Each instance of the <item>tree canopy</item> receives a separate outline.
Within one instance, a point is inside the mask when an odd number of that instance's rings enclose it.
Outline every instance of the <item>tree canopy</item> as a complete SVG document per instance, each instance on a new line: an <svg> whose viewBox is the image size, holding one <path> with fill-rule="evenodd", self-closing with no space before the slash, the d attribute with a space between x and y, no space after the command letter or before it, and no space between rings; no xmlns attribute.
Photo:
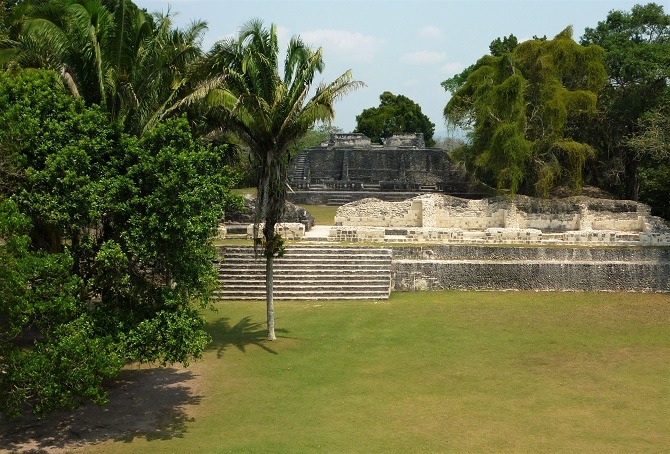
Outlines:
<svg viewBox="0 0 670 454"><path fill-rule="evenodd" d="M470 132L471 145L462 150L460 157L475 174L485 182L504 190L544 195L557 184L570 184L576 191L581 187L583 166L586 160L594 154L593 148L587 143L577 140L578 124L595 113L597 94L605 83L604 52L597 46L580 46L572 38L572 28L567 28L552 40L540 39L530 40L513 47L513 40L508 40L510 52L502 52L500 56L486 55L478 61L462 86L456 90L445 108L445 118Z"/></svg>
<svg viewBox="0 0 670 454"><path fill-rule="evenodd" d="M670 98L670 15L665 13L662 6L654 3L644 5L636 5L629 11L611 11L605 20L600 22L593 28L587 28L581 42L586 45L595 44L605 49L605 60L608 76L608 82L599 100L600 118L586 130L592 143L600 150L599 163L592 171L596 183L623 197L635 200L647 190L643 187L649 183L653 186L664 185L661 181L653 182L646 178L639 179L640 172L647 176L657 173L648 167L657 167L660 163L641 155L636 148L642 143L631 139L636 136L644 135L644 130L655 123L649 121L649 116L661 111ZM642 199L657 207L657 203L650 199ZM670 187L666 186L666 194L670 193Z"/></svg>
<svg viewBox="0 0 670 454"><path fill-rule="evenodd" d="M97 104L109 112L112 121L118 122L125 131L139 136L151 129L188 90L188 70L202 55L200 44L206 25L203 21L195 22L183 29L173 27L171 14L150 14L140 9L130 0L109 1L91 0L28 1L21 9L20 31L12 48L6 48L4 59L0 49L0 66L10 63L24 67L51 69L60 73L72 93L85 99L88 105Z"/></svg>
<svg viewBox="0 0 670 454"><path fill-rule="evenodd" d="M211 240L224 205L233 199L228 190L234 178L222 165L222 151L204 146L192 137L185 118L158 125L141 139L124 134L103 109L70 96L56 72L28 70L0 73L0 156L7 165L0 166L0 350L0 411L15 416L27 404L37 413L76 406L84 400L106 401L103 380L115 376L125 362L187 363L201 354L208 340L197 306L208 303L215 277L211 262L215 252Z"/></svg>
<svg viewBox="0 0 670 454"><path fill-rule="evenodd" d="M362 133L369 137L373 142L381 143L382 139L388 138L397 133L423 133L425 142L429 148L435 145L433 138L435 126L425 114L423 114L419 105L404 95L395 95L387 91L380 95L380 106L366 109L356 117L356 127L354 132Z"/></svg>
<svg viewBox="0 0 670 454"><path fill-rule="evenodd" d="M518 45L518 40L512 33L507 37L497 38L489 44L490 55L497 57L500 57L513 51ZM468 67L460 73L455 75L441 83L441 86L447 91L453 94L464 85L468 78L475 68L475 64Z"/></svg>

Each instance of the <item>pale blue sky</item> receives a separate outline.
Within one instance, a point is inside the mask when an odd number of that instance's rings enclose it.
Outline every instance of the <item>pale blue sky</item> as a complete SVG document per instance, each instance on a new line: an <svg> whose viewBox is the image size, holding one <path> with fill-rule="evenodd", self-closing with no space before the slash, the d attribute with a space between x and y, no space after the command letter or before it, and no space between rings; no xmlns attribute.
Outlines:
<svg viewBox="0 0 670 454"><path fill-rule="evenodd" d="M283 42L297 34L312 45L323 47L326 69L319 80L330 82L348 69L352 70L354 78L368 85L337 102L335 125L349 133L355 126L355 117L365 108L378 106L380 94L385 91L404 95L417 102L435 124L438 135L445 129L442 111L450 96L439 83L464 69L488 52L488 45L496 38L513 34L521 41L537 35L551 38L570 25L574 28L574 39L578 41L586 27L594 27L612 10L630 11L633 5L648 3L644 1L602 0L301 0L135 0L136 4L152 12L158 11L178 13L175 20L178 27L197 19L208 21L209 30L202 45L206 49L221 38L236 34L242 24L253 18L276 24ZM667 8L666 2L655 0Z"/></svg>

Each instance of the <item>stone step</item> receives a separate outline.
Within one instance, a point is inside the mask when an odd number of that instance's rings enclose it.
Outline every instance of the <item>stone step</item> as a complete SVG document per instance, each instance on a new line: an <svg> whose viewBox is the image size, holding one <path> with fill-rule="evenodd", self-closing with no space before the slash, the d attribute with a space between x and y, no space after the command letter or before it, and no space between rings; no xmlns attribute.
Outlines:
<svg viewBox="0 0 670 454"><path fill-rule="evenodd" d="M321 253L350 255L355 254L369 254L391 256L392 252L391 249L381 248L353 246L345 247L334 245L328 245L324 246L291 246L286 249L285 256L292 256L306 253L313 254ZM253 254L253 246L219 246L219 250L220 254L242 253L246 254L249 253Z"/></svg>
<svg viewBox="0 0 670 454"><path fill-rule="evenodd" d="M320 253L317 251L311 252L287 254L281 257L275 259L275 261L296 261L311 260L311 261L327 259L336 260L334 261L347 259L352 260L358 259L381 260L391 260L391 254L383 255L371 253L361 253L357 254L354 252L348 254L342 253ZM253 253L241 251L241 252L225 253L222 257L224 261L228 261L232 259L243 259L255 261L261 261L265 262L265 256L254 256Z"/></svg>
<svg viewBox="0 0 670 454"><path fill-rule="evenodd" d="M355 280L376 279L387 276L386 270L381 269L361 270L351 273L347 273L346 270L326 270L322 272L310 270L296 274L289 269L279 271L275 270L274 275L282 279L294 281L295 280L323 280L332 279L345 281L349 279ZM246 276L265 276L265 268L227 268L222 270L218 270L218 275L222 278ZM244 270L244 274L239 272Z"/></svg>
<svg viewBox="0 0 670 454"><path fill-rule="evenodd" d="M293 280L282 279L275 276L274 283L282 287L292 287L298 284L305 286L309 286L313 288L318 287L342 288L345 281L347 287L360 287L364 288L383 287L390 285L390 279L386 277L371 278L358 280L346 279L341 280L337 279L325 279L321 280L317 279ZM247 276L235 278L230 276L223 277L222 281L222 285L227 288L262 284L265 285L265 275L258 275L256 276Z"/></svg>
<svg viewBox="0 0 670 454"><path fill-rule="evenodd" d="M296 292L301 293L330 292L336 295L343 293L384 293L389 291L389 285L363 286L342 288L342 285L311 285L303 289L296 289L294 285L285 285L274 283L273 287L275 293L280 294L294 293ZM260 293L265 294L265 285L259 286L251 283L248 285L225 285L218 290L218 292L239 293Z"/></svg>
<svg viewBox="0 0 670 454"><path fill-rule="evenodd" d="M391 265L392 251L388 249L357 247L333 247L329 246L307 247L296 247L290 246L282 258L276 258L274 265L274 299L387 299L390 293L391 281ZM265 257L255 257L253 247L221 247L219 251L220 259L216 264L221 287L215 292L215 296L222 299L265 299Z"/></svg>
<svg viewBox="0 0 670 454"><path fill-rule="evenodd" d="M304 262L284 261L280 262L274 261L274 269L278 270L285 268L292 268L309 269L316 266L319 270L326 269L358 268L383 266L392 262L389 260L353 260L349 261L343 260L339 261L327 260L320 261L316 260L311 260ZM237 260L228 260L217 264L218 268L242 267L247 268L265 268L265 261Z"/></svg>
<svg viewBox="0 0 670 454"><path fill-rule="evenodd" d="M356 277L368 279L387 275L386 267L375 269L369 268L365 269L357 268L327 269L322 273L312 269L288 268L280 270L274 270L274 276L281 278L287 278L297 280L301 277L305 279L325 279L329 276L336 274L343 276L343 280L350 279L355 279ZM265 274L265 268L246 268L240 267L221 269L218 270L218 275L220 279L231 276L253 276Z"/></svg>
<svg viewBox="0 0 670 454"><path fill-rule="evenodd" d="M382 294L335 294L326 293L322 294L307 294L275 295L272 297L276 300L303 300L307 301L320 300L360 300L373 299L377 300L384 299L388 299L388 295ZM265 300L265 293L261 294L263 295L257 294L215 295L218 299L233 300Z"/></svg>
<svg viewBox="0 0 670 454"><path fill-rule="evenodd" d="M388 291L384 290L377 291L357 290L331 290L333 291L315 289L293 290L280 290L275 288L272 298L281 300L294 299L388 299ZM265 288L260 289L250 289L242 291L235 289L228 290L224 289L217 290L213 293L215 298L224 299L252 299L261 300L265 299Z"/></svg>
<svg viewBox="0 0 670 454"><path fill-rule="evenodd" d="M275 266L273 271L275 275L279 276L298 277L302 276L309 277L324 278L330 276L339 276L352 277L385 274L390 265L372 265L365 267L347 267L343 266L337 267L323 267L319 268L311 267L301 267L286 265L279 267ZM237 273L243 271L246 273L254 273L263 274L266 267L257 265L247 266L240 264L227 264L227 266L222 266L216 267L218 274ZM294 274L297 270L301 273L298 275Z"/></svg>

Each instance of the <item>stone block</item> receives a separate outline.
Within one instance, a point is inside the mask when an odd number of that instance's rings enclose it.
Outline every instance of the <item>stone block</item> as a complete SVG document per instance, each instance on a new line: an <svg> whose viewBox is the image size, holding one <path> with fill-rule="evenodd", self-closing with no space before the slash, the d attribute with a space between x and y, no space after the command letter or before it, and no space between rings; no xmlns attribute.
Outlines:
<svg viewBox="0 0 670 454"><path fill-rule="evenodd" d="M649 246L670 246L670 233L652 233L644 232L639 234L639 240L642 245Z"/></svg>
<svg viewBox="0 0 670 454"><path fill-rule="evenodd" d="M275 232L281 235L283 239L292 240L298 240L303 238L305 234L305 226L300 223L283 223L275 225Z"/></svg>
<svg viewBox="0 0 670 454"><path fill-rule="evenodd" d="M284 239L291 240L299 240L303 238L305 234L305 226L301 223L280 223L275 226L275 233L280 234ZM254 236L253 232L254 228L254 224L249 224L247 227L247 238L253 238ZM259 224L257 237L261 238L263 234L262 232L264 224Z"/></svg>
<svg viewBox="0 0 670 454"><path fill-rule="evenodd" d="M422 228L412 228L407 230L407 236L411 241L424 242L454 243L458 242L462 242L464 237L462 229L444 228L430 228L424 227Z"/></svg>
<svg viewBox="0 0 670 454"><path fill-rule="evenodd" d="M384 241L385 231L385 227L371 227L349 226L332 226L329 232L328 239L332 241L343 242L380 242Z"/></svg>
<svg viewBox="0 0 670 454"><path fill-rule="evenodd" d="M525 244L540 243L542 240L542 232L537 229L504 228L503 228L489 228L485 230L485 239L487 243L510 244Z"/></svg>
<svg viewBox="0 0 670 454"><path fill-rule="evenodd" d="M580 230L576 231L564 232L564 241L571 244L578 244L593 245L614 243L616 240L616 232L605 230Z"/></svg>

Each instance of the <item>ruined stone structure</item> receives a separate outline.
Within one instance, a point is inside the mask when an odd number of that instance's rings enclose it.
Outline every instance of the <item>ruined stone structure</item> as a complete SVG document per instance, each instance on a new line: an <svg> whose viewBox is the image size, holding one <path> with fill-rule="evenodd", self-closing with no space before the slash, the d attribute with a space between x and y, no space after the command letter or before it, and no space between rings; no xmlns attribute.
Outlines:
<svg viewBox="0 0 670 454"><path fill-rule="evenodd" d="M413 242L508 244L571 244L594 245L619 244L653 246L670 246L670 227L661 219L650 215L649 207L638 202L574 197L557 200L545 200L521 196L471 200L436 194L426 194L401 202L387 202L376 199L366 199L350 203L339 208L335 218L335 225L331 230L331 239L338 241L406 241Z"/></svg>
<svg viewBox="0 0 670 454"><path fill-rule="evenodd" d="M436 290L454 289L461 290L525 290L548 291L608 291L631 292L670 292L670 248L620 246L600 247L566 246L528 246L502 247L491 245L433 245L393 247L392 289L397 291Z"/></svg>
<svg viewBox="0 0 670 454"><path fill-rule="evenodd" d="M439 148L426 148L422 134L407 134L394 136L385 140L383 145L371 143L370 139L362 134L331 134L330 140L317 147L299 152L292 162L289 174L290 184L294 192L288 196L294 203L313 204L322 204L330 200L330 195L324 197L324 193L347 192L350 197L344 202L369 197L369 193L374 192L376 197L386 199L385 193L404 192L411 196L427 192L439 192L466 197L481 195L482 191L474 188L451 161L445 151Z"/></svg>
<svg viewBox="0 0 670 454"><path fill-rule="evenodd" d="M302 224L288 224L277 227L282 235L301 242L301 246L289 245L299 249L295 262L287 262L285 274L293 279L286 289L308 292L311 287L321 289L308 297L340 299L360 291L352 289L350 293L335 291L349 281L362 282L363 288L376 276L381 290L389 285L391 290L400 291L458 289L480 290L611 291L670 292L670 227L664 220L650 215L649 207L638 202L577 197L554 200L536 199L522 196L472 200L437 194L425 194L405 201L391 202L374 199L364 199L339 207L335 219L336 225L326 229L322 237L307 237ZM368 275L353 279L365 259L356 255L361 248L389 251L390 266L365 268ZM315 255L326 243L333 243L325 254L338 256L331 262L339 264L326 273L328 282L302 280L308 266L315 266L310 275L324 274L327 257ZM245 294L231 292L227 298L262 298L262 281L252 282L257 288ZM239 276L244 281L250 270L246 264L238 269L230 269L228 276ZM352 246L346 243L379 243L379 248L369 244ZM298 293L287 294L287 298L303 297Z"/></svg>

